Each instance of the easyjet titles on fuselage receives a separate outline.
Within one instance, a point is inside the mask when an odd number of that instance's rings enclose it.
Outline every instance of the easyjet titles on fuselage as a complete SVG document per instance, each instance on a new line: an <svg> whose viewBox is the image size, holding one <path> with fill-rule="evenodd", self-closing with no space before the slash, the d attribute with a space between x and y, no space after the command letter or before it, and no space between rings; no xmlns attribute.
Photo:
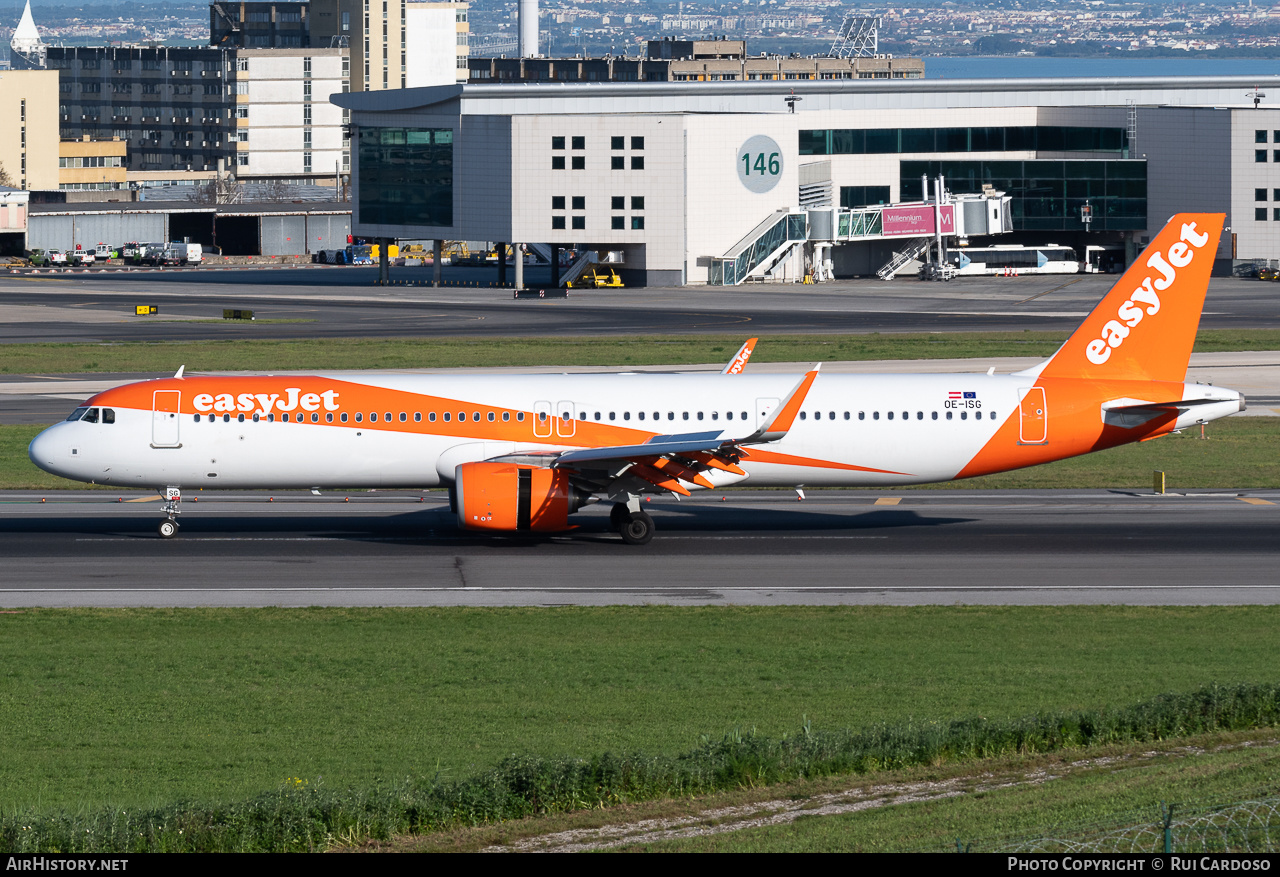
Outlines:
<svg viewBox="0 0 1280 877"><path fill-rule="evenodd" d="M204 393L196 395L191 402L196 411L204 413L211 412L255 412L264 416L274 411L291 412L300 409L310 412L317 411L323 407L327 411L337 411L340 407L337 402L338 391L330 390L320 393L309 392L303 393L301 388L291 387L284 390L286 396L282 399L280 393L243 393L236 395L229 393L214 394Z"/></svg>

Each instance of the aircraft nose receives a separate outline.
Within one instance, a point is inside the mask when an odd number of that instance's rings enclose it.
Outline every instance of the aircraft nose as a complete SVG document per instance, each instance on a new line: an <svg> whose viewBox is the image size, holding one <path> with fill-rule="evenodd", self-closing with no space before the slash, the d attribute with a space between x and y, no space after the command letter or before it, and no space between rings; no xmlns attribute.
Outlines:
<svg viewBox="0 0 1280 877"><path fill-rule="evenodd" d="M28 449L29 457L33 464L45 471L58 475L57 462L65 456L65 443L58 434L61 424L56 424L38 434L31 442Z"/></svg>

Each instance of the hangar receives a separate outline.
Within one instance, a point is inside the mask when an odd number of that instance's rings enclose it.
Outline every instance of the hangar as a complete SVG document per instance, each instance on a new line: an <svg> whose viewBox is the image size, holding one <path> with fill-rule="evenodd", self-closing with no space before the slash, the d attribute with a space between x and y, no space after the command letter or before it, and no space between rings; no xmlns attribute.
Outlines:
<svg viewBox="0 0 1280 877"><path fill-rule="evenodd" d="M27 248L74 250L79 246L90 250L99 243L116 246L128 241L189 241L215 248L224 255L302 255L344 246L350 230L350 205L345 203L268 203L205 205L189 202L91 202L72 204L30 204Z"/></svg>

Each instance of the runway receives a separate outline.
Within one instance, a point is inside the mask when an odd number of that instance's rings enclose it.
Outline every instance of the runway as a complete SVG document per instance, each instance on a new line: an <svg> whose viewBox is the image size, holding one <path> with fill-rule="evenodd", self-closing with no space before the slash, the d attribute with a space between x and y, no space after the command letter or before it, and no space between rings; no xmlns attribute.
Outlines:
<svg viewBox="0 0 1280 877"><path fill-rule="evenodd" d="M181 534L168 542L155 535L159 505L144 494L89 492L62 495L0 494L0 606L536 606L657 603L681 605L778 604L920 605L950 603L1028 605L1096 604L1225 605L1280 603L1280 491L1203 491L1163 496L1121 491L939 491L829 491L810 493L803 503L787 491L736 492L645 504L657 522L658 534L647 547L627 547L607 527L607 505L595 506L575 516L576 532L546 537L488 536L457 531L440 493L340 494L210 494L185 504Z"/></svg>
<svg viewBox="0 0 1280 877"><path fill-rule="evenodd" d="M847 280L816 286L770 285L570 291L568 300L514 301L508 289L374 286L374 268L316 268L37 275L0 274L0 342L98 342L256 338L574 336L727 334L746 336L762 334L989 331L1054 331L1066 338L1118 278L1104 275L1064 275L1011 278L968 278L944 284L914 281ZM1280 328L1280 302L1261 281L1215 277L1210 285L1202 328ZM253 309L258 320L252 323L221 320L223 308ZM135 317L132 309L140 303L159 307L156 317ZM400 269L411 280L423 277L420 269Z"/></svg>

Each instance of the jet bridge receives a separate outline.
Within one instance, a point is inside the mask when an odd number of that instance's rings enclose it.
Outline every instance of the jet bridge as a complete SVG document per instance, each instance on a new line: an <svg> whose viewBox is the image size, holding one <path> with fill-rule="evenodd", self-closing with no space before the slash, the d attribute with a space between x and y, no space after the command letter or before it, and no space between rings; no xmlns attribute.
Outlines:
<svg viewBox="0 0 1280 877"><path fill-rule="evenodd" d="M990 236L1012 231L1009 213L1010 197L993 190L974 195L953 195L944 191L941 199L848 209L828 207L775 211L723 255L710 258L710 285L735 285L752 281L809 279L818 282L832 279L831 247L844 243L878 240L903 241L903 247L896 250L892 259L876 273L887 281L923 255L927 264L935 264L931 257L936 249L936 264L942 265L948 240L973 236ZM791 269L797 258L803 254L806 270Z"/></svg>

